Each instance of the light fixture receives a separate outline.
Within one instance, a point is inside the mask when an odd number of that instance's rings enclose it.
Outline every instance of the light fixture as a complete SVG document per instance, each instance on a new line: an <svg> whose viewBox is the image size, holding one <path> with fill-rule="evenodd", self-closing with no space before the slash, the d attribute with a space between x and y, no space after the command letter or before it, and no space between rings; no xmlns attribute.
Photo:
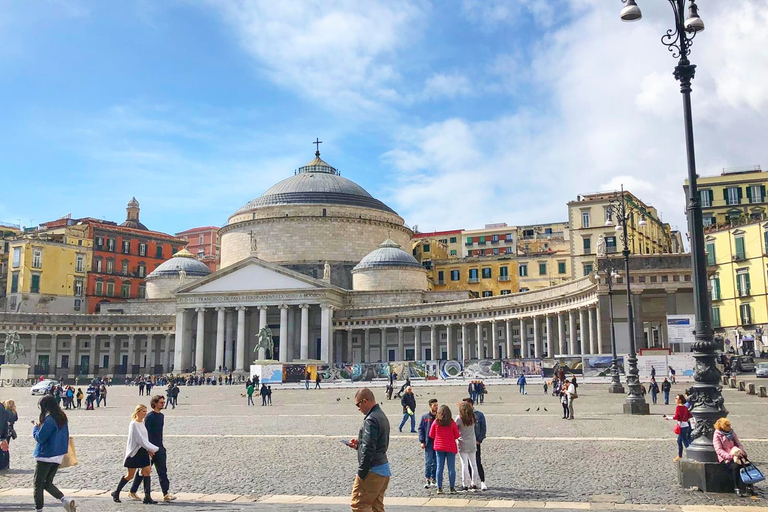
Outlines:
<svg viewBox="0 0 768 512"><path fill-rule="evenodd" d="M643 227L647 226L647 222L645 216L642 216L640 222L639 220L638 225L639 227Z"/></svg>
<svg viewBox="0 0 768 512"><path fill-rule="evenodd" d="M622 231L622 229L623 229L621 224L617 224L615 228L615 231Z"/></svg>
<svg viewBox="0 0 768 512"><path fill-rule="evenodd" d="M698 8L694 2L692 1L689 7L689 15L684 24L685 28L689 31L696 32L703 31L705 27L703 20L699 16L698 12Z"/></svg>
<svg viewBox="0 0 768 512"><path fill-rule="evenodd" d="M629 22L640 20L642 17L642 12L636 4L635 0L622 0L626 5L622 10L620 14L622 21Z"/></svg>
<svg viewBox="0 0 768 512"><path fill-rule="evenodd" d="M607 227L612 227L613 225L613 223L611 215L609 214L605 222L604 226Z"/></svg>

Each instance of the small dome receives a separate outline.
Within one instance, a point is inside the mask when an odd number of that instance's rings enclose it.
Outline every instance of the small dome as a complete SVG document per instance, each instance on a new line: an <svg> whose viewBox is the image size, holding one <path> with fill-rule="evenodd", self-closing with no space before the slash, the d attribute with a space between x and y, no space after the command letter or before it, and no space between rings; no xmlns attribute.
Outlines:
<svg viewBox="0 0 768 512"><path fill-rule="evenodd" d="M129 202L128 201L127 207L132 208L137 208L141 206L134 196Z"/></svg>
<svg viewBox="0 0 768 512"><path fill-rule="evenodd" d="M172 258L159 265L156 269L147 276L147 279L162 277L177 277L182 269L188 277L202 277L211 274L211 270L203 263L195 258L187 249L182 249L173 255Z"/></svg>
<svg viewBox="0 0 768 512"><path fill-rule="evenodd" d="M423 270L423 268L413 256L402 249L400 245L390 239L383 242L378 248L371 252L362 259L359 264L354 267L353 272L359 270L386 267L409 267Z"/></svg>

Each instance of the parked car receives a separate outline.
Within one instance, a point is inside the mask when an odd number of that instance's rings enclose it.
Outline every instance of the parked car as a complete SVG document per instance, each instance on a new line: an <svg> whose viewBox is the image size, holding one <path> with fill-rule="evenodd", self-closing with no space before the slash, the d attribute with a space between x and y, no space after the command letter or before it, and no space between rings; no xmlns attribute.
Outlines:
<svg viewBox="0 0 768 512"><path fill-rule="evenodd" d="M755 363L753 357L749 356L730 356L730 367L733 372L737 372L742 373L755 371Z"/></svg>
<svg viewBox="0 0 768 512"><path fill-rule="evenodd" d="M44 395L49 388L59 385L58 381L51 379L46 379L37 383L32 387L30 391L31 395L35 396L40 395Z"/></svg>
<svg viewBox="0 0 768 512"><path fill-rule="evenodd" d="M762 362L757 365L756 372L756 377L768 377L768 362Z"/></svg>

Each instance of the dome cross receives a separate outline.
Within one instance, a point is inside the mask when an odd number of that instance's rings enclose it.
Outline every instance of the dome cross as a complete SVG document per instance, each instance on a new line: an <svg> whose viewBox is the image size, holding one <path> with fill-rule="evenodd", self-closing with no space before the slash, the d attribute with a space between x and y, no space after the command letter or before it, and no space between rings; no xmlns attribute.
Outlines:
<svg viewBox="0 0 768 512"><path fill-rule="evenodd" d="M316 145L316 151L315 156L318 157L320 156L319 148L319 144L320 144L323 142L318 140L320 139L318 138L315 139L317 140L312 143Z"/></svg>

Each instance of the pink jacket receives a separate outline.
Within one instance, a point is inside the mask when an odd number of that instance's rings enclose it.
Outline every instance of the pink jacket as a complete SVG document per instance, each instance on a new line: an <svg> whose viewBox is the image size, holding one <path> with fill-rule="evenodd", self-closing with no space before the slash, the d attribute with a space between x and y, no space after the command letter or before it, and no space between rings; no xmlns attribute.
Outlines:
<svg viewBox="0 0 768 512"><path fill-rule="evenodd" d="M715 430L713 437L713 445L718 457L719 462L730 462L733 458L730 452L735 447L740 448L744 454L745 459L748 456L735 431L733 431L733 439L731 440L726 437L721 431Z"/></svg>

